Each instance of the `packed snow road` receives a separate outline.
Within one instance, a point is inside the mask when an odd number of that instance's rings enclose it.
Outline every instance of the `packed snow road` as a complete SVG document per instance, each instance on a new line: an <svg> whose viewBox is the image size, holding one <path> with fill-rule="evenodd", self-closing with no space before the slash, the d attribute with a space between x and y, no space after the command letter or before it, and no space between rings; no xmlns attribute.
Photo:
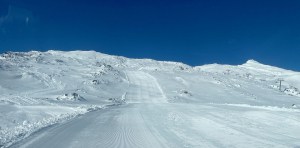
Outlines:
<svg viewBox="0 0 300 148"><path fill-rule="evenodd" d="M68 122L47 128L36 133L11 147L38 148L42 147L45 148L63 148L70 147L74 148L91 147L97 147L110 148L125 147L130 148L141 147L146 148L173 147L295 147L300 146L300 122L299 118L300 110L284 109L273 107L263 107L243 105L217 104L199 104L177 103L167 103L167 98L157 80L150 74L143 72L127 72L130 85L125 98L127 103L119 106L114 106L104 110L92 112Z"/></svg>
<svg viewBox="0 0 300 148"><path fill-rule="evenodd" d="M127 72L127 76L129 80L130 84L130 88L127 93L126 98L127 99L126 102L131 103L167 103L167 99L158 82L157 82L156 78L147 73L139 71L137 72L128 71L130 72Z"/></svg>

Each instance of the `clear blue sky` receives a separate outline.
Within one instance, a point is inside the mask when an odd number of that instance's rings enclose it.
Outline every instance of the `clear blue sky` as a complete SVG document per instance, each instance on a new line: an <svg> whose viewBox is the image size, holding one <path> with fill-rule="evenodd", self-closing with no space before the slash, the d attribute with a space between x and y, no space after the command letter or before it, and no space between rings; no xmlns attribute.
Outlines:
<svg viewBox="0 0 300 148"><path fill-rule="evenodd" d="M87 50L94 50L105 53L135 58L151 58L161 60L178 61L192 65L200 65L210 63L237 64L243 63L248 59L254 59L263 63L300 71L300 0L167 0L50 0L0 0L0 52L11 51L47 50L51 49L66 50L80 49Z"/></svg>

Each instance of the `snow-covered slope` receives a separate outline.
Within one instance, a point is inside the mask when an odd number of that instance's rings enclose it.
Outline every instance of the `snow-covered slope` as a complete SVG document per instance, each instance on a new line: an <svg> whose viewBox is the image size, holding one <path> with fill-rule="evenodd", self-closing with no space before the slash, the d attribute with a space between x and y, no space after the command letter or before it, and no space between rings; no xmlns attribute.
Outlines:
<svg viewBox="0 0 300 148"><path fill-rule="evenodd" d="M217 64L207 65L195 67L195 69L202 71L204 71L216 74L227 75L231 77L233 77L245 79L245 78L250 80L254 82L255 84L260 83L264 85L268 85L270 87L274 88L275 90L279 90L280 83L279 80L283 80L282 82L281 91L287 94L292 96L296 96L300 97L300 93L298 89L299 87L300 89L300 73L271 66L262 64L258 62L253 60L248 60L245 64L236 66L226 65L219 65Z"/></svg>
<svg viewBox="0 0 300 148"><path fill-rule="evenodd" d="M31 52L11 52L0 55L0 146L7 147L29 136L28 141L21 142L17 147L23 145L27 147L38 147L41 142L35 143L30 140L37 141L29 135L38 131L43 132L43 128L57 123L62 125L54 132L61 132L67 119L71 119L79 115L102 108L107 108L105 112L97 111L92 114L86 114L84 118L96 120L90 126L100 134L103 130L109 133L122 134L114 132L132 132L131 135L145 137L149 141L124 139L118 143L124 142L123 147L149 147L153 146L162 147L260 147L287 147L300 145L300 134L295 131L300 131L300 119L299 115L300 109L300 73L262 64L250 59L245 64L236 66L215 64L192 67L181 63L157 61L148 59L129 59L124 57L112 56L92 51L51 51L43 52L33 51ZM88 138L68 137L70 141L58 142L57 147L79 147L89 142L95 145L107 144L108 138L119 138L111 135L95 143L95 139ZM67 124L76 123L76 127L91 135L93 131L78 124L88 122L76 119ZM119 128L125 129L129 126L135 126L140 130L118 131L113 131ZM279 90L279 80L283 80L281 90ZM74 132L75 129L70 128L66 132ZM120 147L116 142L111 147ZM115 105L117 109L108 109ZM74 145L74 139L80 142ZM108 120L104 124L100 120ZM275 141L280 139L285 139L279 142ZM45 138L53 135L44 135ZM98 127L100 123L104 128ZM140 129L145 133L141 135ZM38 138L43 142L43 137Z"/></svg>

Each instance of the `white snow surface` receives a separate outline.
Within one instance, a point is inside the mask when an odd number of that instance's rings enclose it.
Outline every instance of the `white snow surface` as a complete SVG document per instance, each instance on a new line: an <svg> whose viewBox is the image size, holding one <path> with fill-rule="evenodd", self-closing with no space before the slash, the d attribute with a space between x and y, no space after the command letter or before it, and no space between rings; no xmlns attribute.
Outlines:
<svg viewBox="0 0 300 148"><path fill-rule="evenodd" d="M182 63L158 61L147 59L131 59L123 57L107 55L93 51L56 51L52 50L45 52L34 51L28 52L9 52L0 55L0 147L49 148L103 147L107 148L120 147L130 148L165 147L175 148L192 147L300 147L300 73L262 64L252 59L241 65L227 65L213 64L193 67ZM283 80L281 90L279 90L279 80Z"/></svg>

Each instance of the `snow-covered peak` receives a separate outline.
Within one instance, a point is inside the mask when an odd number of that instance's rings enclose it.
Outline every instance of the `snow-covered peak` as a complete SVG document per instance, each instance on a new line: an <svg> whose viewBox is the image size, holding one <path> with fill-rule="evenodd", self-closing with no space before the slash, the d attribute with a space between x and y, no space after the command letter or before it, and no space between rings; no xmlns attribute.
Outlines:
<svg viewBox="0 0 300 148"><path fill-rule="evenodd" d="M262 64L257 61L253 59L248 60L245 64Z"/></svg>
<svg viewBox="0 0 300 148"><path fill-rule="evenodd" d="M256 61L251 59L252 60L249 60L244 64L237 66L240 67L241 67L249 70L255 73L259 74L276 75L280 75L285 74L293 71L287 70L273 66L268 65L260 63Z"/></svg>
<svg viewBox="0 0 300 148"><path fill-rule="evenodd" d="M263 64L255 60L251 59L246 62L247 63L242 64L242 66L247 67L259 68L266 67L270 68L271 67L276 68L273 66L271 66Z"/></svg>

